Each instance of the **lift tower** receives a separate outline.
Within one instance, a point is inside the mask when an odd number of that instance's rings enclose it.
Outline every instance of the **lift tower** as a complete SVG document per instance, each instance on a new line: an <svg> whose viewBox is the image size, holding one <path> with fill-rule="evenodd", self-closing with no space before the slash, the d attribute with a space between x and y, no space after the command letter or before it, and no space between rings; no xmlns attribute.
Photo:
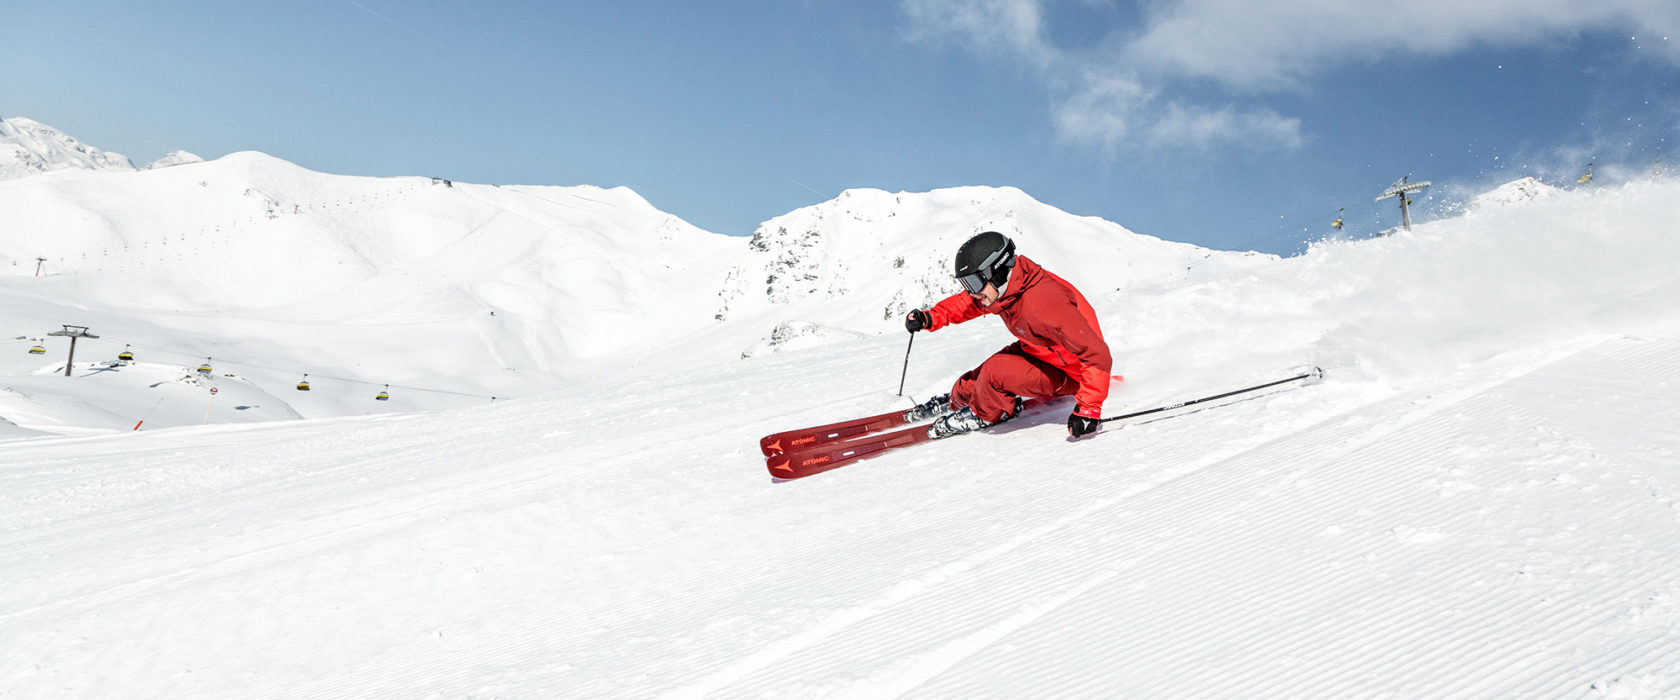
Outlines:
<svg viewBox="0 0 1680 700"><path fill-rule="evenodd" d="M1409 206L1411 193L1427 188L1431 183L1427 181L1416 183L1407 183L1409 176L1403 176L1382 194L1373 200L1380 201L1389 197L1399 196L1400 200L1404 229L1410 232Z"/></svg>
<svg viewBox="0 0 1680 700"><path fill-rule="evenodd" d="M71 340L69 356L65 370L65 376L71 376L76 342L77 338L98 338L99 336L89 333L87 327L67 325L63 325L63 330L48 333L52 336L68 336Z"/></svg>

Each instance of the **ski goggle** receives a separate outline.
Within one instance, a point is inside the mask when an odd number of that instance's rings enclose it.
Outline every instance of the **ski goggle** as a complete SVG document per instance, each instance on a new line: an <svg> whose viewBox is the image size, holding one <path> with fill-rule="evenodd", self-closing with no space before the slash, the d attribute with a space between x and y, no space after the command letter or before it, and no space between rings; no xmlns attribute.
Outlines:
<svg viewBox="0 0 1680 700"><path fill-rule="evenodd" d="M974 272L957 278L959 282L969 294L979 294L993 277L992 273L1000 260L1009 254L1009 247L1003 247L987 256Z"/></svg>
<svg viewBox="0 0 1680 700"><path fill-rule="evenodd" d="M985 287L989 281L989 277L983 276L985 271L975 271L977 272L959 277L958 281L967 292L971 294L979 294Z"/></svg>

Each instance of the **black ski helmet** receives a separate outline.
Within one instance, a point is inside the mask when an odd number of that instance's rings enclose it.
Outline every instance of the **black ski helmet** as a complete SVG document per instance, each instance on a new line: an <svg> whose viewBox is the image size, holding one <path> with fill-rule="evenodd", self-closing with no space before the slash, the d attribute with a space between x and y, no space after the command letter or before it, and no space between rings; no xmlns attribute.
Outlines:
<svg viewBox="0 0 1680 700"><path fill-rule="evenodd" d="M991 282L1001 293L1006 285L1010 271L1015 264L1015 244L1001 233L989 231L972 237L959 248L955 258L955 276L967 292L976 294L983 290L987 282Z"/></svg>

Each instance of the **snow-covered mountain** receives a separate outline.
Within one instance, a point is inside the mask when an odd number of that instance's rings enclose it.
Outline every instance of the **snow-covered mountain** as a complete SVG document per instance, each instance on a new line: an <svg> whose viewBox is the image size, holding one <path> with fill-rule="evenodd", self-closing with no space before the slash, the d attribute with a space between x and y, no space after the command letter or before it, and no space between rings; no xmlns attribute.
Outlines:
<svg viewBox="0 0 1680 700"><path fill-rule="evenodd" d="M24 117L0 117L0 180L9 180L56 170L69 169L112 171L132 171L137 168L126 156L101 150L88 145L52 127Z"/></svg>
<svg viewBox="0 0 1680 700"><path fill-rule="evenodd" d="M862 190L767 221L751 240L701 231L623 188L487 186L421 177L373 178L319 174L265 154L245 151L204 163L177 156L175 166L119 173L77 167L0 183L0 298L4 337L51 349L50 356L0 355L3 374L49 376L68 351L68 342L45 335L65 324L85 325L101 338L81 343L79 362L107 361L126 348L198 384L195 368L210 358L222 379L250 382L253 398L210 415L213 421L329 416L444 407L495 397L528 396L572 387L580 376L640 372L639 367L726 361L863 336L901 332L901 315L956 291L947 266L958 243L976 231L994 227L1018 238L1022 252L1093 292L1217 275L1274 261L1270 256L1221 253L1135 234L1104 220L1069 215L1011 188L958 188L921 194ZM29 403L0 401L0 415L29 413L31 425L71 424L85 411L42 408L45 395L82 386L48 382L32 385ZM123 407L98 413L147 413L146 399L129 406L104 390L71 403ZM368 401L385 384L437 391L404 393L401 407ZM102 370L99 381L151 387L157 379ZM185 409L151 419L163 425L199 419ZM103 417L97 427L122 430L135 420ZM292 389L307 373L313 379L307 395Z"/></svg>
<svg viewBox="0 0 1680 700"><path fill-rule="evenodd" d="M856 330L891 327L911 309L924 308L960 290L951 273L951 255L969 236L993 229L1015 239L1020 253L1034 259L1090 293L1195 277L1219 276L1275 261L1276 257L1256 254L1227 254L1141 235L1099 218L1075 216L1042 203L1013 187L960 187L919 194L849 189L836 199L773 218L757 228L741 261L728 270L715 318L724 320L741 315L772 313L816 327L835 326Z"/></svg>
<svg viewBox="0 0 1680 700"><path fill-rule="evenodd" d="M178 150L169 153L162 157L150 163L145 167L148 169L155 169L191 163L203 162L203 159L195 154L186 151Z"/></svg>
<svg viewBox="0 0 1680 700"><path fill-rule="evenodd" d="M138 169L126 156L93 147L51 126L23 117L0 118L0 180L15 179L52 171L70 169L126 172ZM146 165L144 169L154 169L204 161L199 155L177 149Z"/></svg>
<svg viewBox="0 0 1680 700"><path fill-rule="evenodd" d="M1469 212L1488 206L1506 206L1554 196L1564 190L1547 184L1533 177L1525 177L1507 183L1489 191L1473 197L1465 208Z"/></svg>
<svg viewBox="0 0 1680 700"><path fill-rule="evenodd" d="M527 396L564 386L590 362L711 325L710 298L742 240L700 231L622 188L494 187L412 178L360 178L318 174L259 153L237 153L214 161L129 173L68 171L0 183L0 282L0 319L11 336L40 340L63 324L89 325L102 340L81 343L82 358L108 360L129 344L145 359L191 369L210 356L267 389L270 406L290 404L308 417L365 412L374 390L332 390L321 378L336 377L377 387L386 383L480 396ZM45 369L40 359L8 356L0 368L24 375ZM289 391L305 372L318 381L307 396ZM410 391L406 410L438 404L413 403ZM61 365L67 347L52 348Z"/></svg>

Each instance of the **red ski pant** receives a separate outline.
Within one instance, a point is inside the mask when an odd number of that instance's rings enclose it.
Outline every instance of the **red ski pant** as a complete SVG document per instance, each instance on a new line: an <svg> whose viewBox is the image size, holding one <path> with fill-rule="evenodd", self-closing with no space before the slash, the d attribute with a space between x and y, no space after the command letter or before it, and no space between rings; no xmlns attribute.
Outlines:
<svg viewBox="0 0 1680 700"><path fill-rule="evenodd" d="M952 387L949 401L952 408L972 407L974 414L984 420L995 421L1014 409L1016 398L1050 397L1076 394L1079 388L1077 381L1056 367L1027 355L1018 342L999 351L976 368L961 376Z"/></svg>

